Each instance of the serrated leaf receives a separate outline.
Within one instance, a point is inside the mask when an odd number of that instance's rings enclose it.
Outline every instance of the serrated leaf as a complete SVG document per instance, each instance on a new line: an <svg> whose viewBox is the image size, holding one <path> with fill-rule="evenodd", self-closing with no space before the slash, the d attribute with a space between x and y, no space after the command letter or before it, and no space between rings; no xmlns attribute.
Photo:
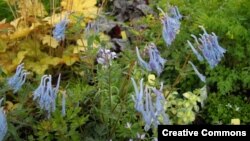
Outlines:
<svg viewBox="0 0 250 141"><path fill-rule="evenodd" d="M92 19L96 17L97 15L98 8L95 6L97 2L96 0L62 0L61 5L63 9L63 10L67 11L76 12L84 15L85 18L90 18Z"/></svg>
<svg viewBox="0 0 250 141"><path fill-rule="evenodd" d="M49 35L45 35L42 39L42 43L45 45L46 44L53 48L57 48L59 45L58 41L56 39Z"/></svg>
<svg viewBox="0 0 250 141"><path fill-rule="evenodd" d="M18 4L18 11L22 17L32 16L36 16L43 17L46 15L47 15L47 13L45 9L43 3L42 5L41 1L37 0L19 0L17 4Z"/></svg>

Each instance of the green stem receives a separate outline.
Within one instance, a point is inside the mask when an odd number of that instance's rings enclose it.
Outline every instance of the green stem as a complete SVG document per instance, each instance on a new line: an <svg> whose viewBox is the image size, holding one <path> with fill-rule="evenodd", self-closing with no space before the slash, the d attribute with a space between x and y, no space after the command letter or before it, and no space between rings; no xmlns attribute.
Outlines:
<svg viewBox="0 0 250 141"><path fill-rule="evenodd" d="M172 92L174 88L178 83L179 85L179 83L182 78L180 72L179 74L172 85L170 91L166 94L165 98L167 99L168 97ZM181 70L182 71L185 69L191 56L191 54L187 54L189 55L187 56Z"/></svg>

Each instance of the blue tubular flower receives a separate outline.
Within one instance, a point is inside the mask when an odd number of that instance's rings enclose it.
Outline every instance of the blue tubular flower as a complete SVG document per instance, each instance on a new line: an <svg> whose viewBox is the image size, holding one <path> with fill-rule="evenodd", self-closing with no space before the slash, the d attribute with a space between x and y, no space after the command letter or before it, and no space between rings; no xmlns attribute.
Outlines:
<svg viewBox="0 0 250 141"><path fill-rule="evenodd" d="M144 89L143 86L143 79L141 79L140 84L140 91L139 91L135 81L132 77L131 79L135 90L136 95L136 99L135 96L132 96L132 98L135 103L135 109L142 115L144 122L145 120L145 125L144 130L147 131L150 129L151 124L153 124L155 128L159 124L160 124L158 117L162 116L164 125L165 124L170 124L168 115L166 114L164 109L165 99L162 92L163 87L163 83L161 84L161 88L162 89L158 90L154 88L148 88L146 85ZM151 92L155 93L156 97L155 103L153 105L153 99L152 101Z"/></svg>
<svg viewBox="0 0 250 141"><path fill-rule="evenodd" d="M23 63L19 65L18 66L16 70L16 73L12 77L8 79L8 84L14 91L15 94L22 86L25 82L27 74L30 74L25 70L24 69L24 63Z"/></svg>
<svg viewBox="0 0 250 141"><path fill-rule="evenodd" d="M159 52L156 47L154 43L151 43L148 47L148 53L150 58L149 63L146 63L140 56L138 48L136 46L137 57L140 65L148 71L152 71L156 72L159 77L162 72L164 68L164 64L166 63L166 60L161 57Z"/></svg>
<svg viewBox="0 0 250 141"><path fill-rule="evenodd" d="M170 7L169 13L173 16L172 17L179 20L182 19L182 16L179 11L177 6L174 6Z"/></svg>
<svg viewBox="0 0 250 141"><path fill-rule="evenodd" d="M44 75L41 80L41 82L39 86L34 92L33 96L33 100L38 102L40 109L41 109L45 110L48 114L48 118L50 118L51 112L54 112L56 108L56 99L59 87L60 81L60 76L59 74L57 85L54 89L52 86L52 80L51 75Z"/></svg>
<svg viewBox="0 0 250 141"><path fill-rule="evenodd" d="M198 39L201 43L202 47L202 51L204 56L208 62L211 68L213 68L218 65L218 64L221 60L222 57L224 57L224 53L227 51L219 45L218 42L218 38L214 33L210 34L208 34L203 26L200 26L200 27L203 31L204 32L203 35L199 35L202 37Z"/></svg>
<svg viewBox="0 0 250 141"><path fill-rule="evenodd" d="M69 22L68 18L67 20L67 14L64 19L55 25L55 27L53 31L53 36L58 42L64 40L65 38L65 31L66 27Z"/></svg>
<svg viewBox="0 0 250 141"><path fill-rule="evenodd" d="M204 57L207 61L209 64L211 68L213 68L218 65L218 64L221 60L222 57L224 57L224 52L225 54L226 50L220 46L218 42L218 37L214 34L216 33L208 34L203 26L199 26L203 31L204 33L201 35L200 33L200 37L198 40L196 36L192 35L190 35L194 38L197 45L199 49L202 53ZM190 47L191 47L193 51L196 55L199 60L201 61L197 51L194 51L195 49L189 41L188 43Z"/></svg>
<svg viewBox="0 0 250 141"><path fill-rule="evenodd" d="M4 98L0 99L0 141L2 141L4 138L7 132L8 127L7 124L6 116L4 112L3 107L1 107L1 104L3 100L3 99Z"/></svg>
<svg viewBox="0 0 250 141"><path fill-rule="evenodd" d="M195 72L200 79L201 81L205 83L206 81L206 77L199 72L194 64L190 61L187 62L192 66L192 67Z"/></svg>
<svg viewBox="0 0 250 141"><path fill-rule="evenodd" d="M135 103L135 109L139 112L143 112L144 108L143 99L143 79L141 79L140 84L140 91L139 91L135 81L132 77L131 79L135 90L136 95L136 99L133 94L132 97L132 98Z"/></svg>
<svg viewBox="0 0 250 141"><path fill-rule="evenodd" d="M149 54L150 58L149 65L153 71L154 70L157 74L159 77L162 72L164 68L164 64L166 63L166 60L161 57L159 52L156 47L154 43L151 43L149 46Z"/></svg>
<svg viewBox="0 0 250 141"><path fill-rule="evenodd" d="M174 40L176 36L179 31L180 27L180 20L182 17L182 16L179 12L178 8L175 5L174 7L170 7L169 13L170 15L169 17L168 14L164 12L161 8L157 8L163 13L164 17L162 21L163 26L162 35L164 40L168 47L169 46L170 46Z"/></svg>
<svg viewBox="0 0 250 141"><path fill-rule="evenodd" d="M143 119L145 122L145 131L148 131L152 123L152 122L156 121L155 114L155 108L153 107L152 100L150 94L148 90L148 89L147 85L144 90L143 85L143 79L141 79L140 84L140 92L138 89L135 81L132 77L131 79L135 90L136 95L136 99L133 95L132 98L135 103L135 109L142 115ZM146 96L144 99L144 95ZM144 101L145 98L145 103Z"/></svg>
<svg viewBox="0 0 250 141"><path fill-rule="evenodd" d="M196 56L199 61L203 61L204 60L200 53L198 52L190 42L191 41L187 41L189 46L190 46L193 52Z"/></svg>
<svg viewBox="0 0 250 141"><path fill-rule="evenodd" d="M136 47L136 52L139 64L148 71L152 71L152 70L148 63L143 60L140 55L138 47Z"/></svg>
<svg viewBox="0 0 250 141"><path fill-rule="evenodd" d="M156 100L155 104L156 108L156 115L157 117L162 116L163 118L163 124L168 125L170 124L170 122L168 114L167 115L164 109L165 101L165 100L164 96L162 92L163 88L163 83L161 83L161 87L160 90L155 89L157 88L152 88L153 93L156 95Z"/></svg>
<svg viewBox="0 0 250 141"><path fill-rule="evenodd" d="M148 131L149 130L152 123L155 122L156 122L155 126L156 124L157 126L157 120L155 114L155 108L153 107L152 100L150 93L149 94L148 89L146 86L145 91L146 98L145 102L146 100L145 105L145 110L142 111L142 113L144 120L146 124L144 128L145 131Z"/></svg>

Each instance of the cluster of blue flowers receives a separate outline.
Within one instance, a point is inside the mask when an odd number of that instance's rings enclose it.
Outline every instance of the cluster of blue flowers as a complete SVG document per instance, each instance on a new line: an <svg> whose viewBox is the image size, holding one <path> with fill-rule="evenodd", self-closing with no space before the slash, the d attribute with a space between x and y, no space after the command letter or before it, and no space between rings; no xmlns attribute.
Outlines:
<svg viewBox="0 0 250 141"><path fill-rule="evenodd" d="M7 82L10 88L14 90L13 91L15 94L19 89L20 91L20 89L24 83L25 83L27 74L30 74L25 70L24 69L24 63L23 63L19 65L18 64L16 71L16 72L13 76L8 79L8 82Z"/></svg>
<svg viewBox="0 0 250 141"><path fill-rule="evenodd" d="M66 15L64 19L55 25L55 27L53 31L53 36L58 42L64 40L65 38L65 31L66 27L69 22L68 17L67 19L68 15Z"/></svg>
<svg viewBox="0 0 250 141"><path fill-rule="evenodd" d="M218 65L218 64L221 60L222 57L224 57L224 52L225 54L226 50L220 46L218 42L218 37L214 34L216 33L208 34L203 26L200 26L204 33L201 35L200 33L200 38L198 38L194 35L190 35L194 38L197 45L196 47L201 51L204 57L207 61L209 64L211 68L213 68ZM192 50L197 57L199 61L203 61L203 57L200 54L190 42L191 41L187 41L189 46L190 46Z"/></svg>
<svg viewBox="0 0 250 141"><path fill-rule="evenodd" d="M171 6L169 12L169 14L164 12L161 8L157 8L163 13L164 17L162 20L163 27L162 34L164 40L167 46L170 46L176 37L177 33L179 32L180 26L181 25L180 21L182 18L182 16L179 11L177 7L175 6Z"/></svg>
<svg viewBox="0 0 250 141"><path fill-rule="evenodd" d="M1 106L3 99L4 98L0 99L0 141L2 141L4 138L7 132L8 126L7 128L7 123L6 116L4 112L3 107L1 107Z"/></svg>
<svg viewBox="0 0 250 141"><path fill-rule="evenodd" d="M112 60L116 58L117 58L117 54L116 53L111 51L112 50L100 48L97 56L97 61L98 63L103 65L105 68L111 65L112 65Z"/></svg>
<svg viewBox="0 0 250 141"><path fill-rule="evenodd" d="M160 123L161 122L157 119L161 116L163 119L163 124L170 124L169 117L166 113L164 109L165 99L162 92L163 86L163 84L161 84L161 86L160 90L158 90L155 88L150 88L146 85L144 89L143 83L143 79L141 79L140 84L140 91L134 79L132 77L132 81L135 91L135 97L133 94L132 98L135 103L135 109L140 113L141 113L143 118L145 122L145 125L144 130L147 131L150 129L151 124L153 124L156 128ZM151 96L151 94L154 94L156 98L154 103L153 100Z"/></svg>
<svg viewBox="0 0 250 141"><path fill-rule="evenodd" d="M136 51L138 60L140 65L148 71L152 71L156 72L159 77L162 72L164 68L164 66L167 60L162 58L160 55L160 54L155 44L154 43L150 43L147 48L148 49L148 53L150 58L149 63L145 62L141 57L139 51L139 50L136 46Z"/></svg>
<svg viewBox="0 0 250 141"><path fill-rule="evenodd" d="M54 112L56 108L56 99L59 87L60 81L60 74L59 76L56 87L54 89L52 86L52 80L51 75L45 75L41 78L41 82L38 88L34 91L33 96L33 100L38 102L40 109L46 110L48 114L48 118L50 118L51 112Z"/></svg>

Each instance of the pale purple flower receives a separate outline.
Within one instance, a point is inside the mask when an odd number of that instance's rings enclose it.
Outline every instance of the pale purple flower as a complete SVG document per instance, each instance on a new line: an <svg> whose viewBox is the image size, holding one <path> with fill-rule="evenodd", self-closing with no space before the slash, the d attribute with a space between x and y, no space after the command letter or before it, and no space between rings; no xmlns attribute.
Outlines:
<svg viewBox="0 0 250 141"><path fill-rule="evenodd" d="M95 34L99 33L99 23L96 21L92 21L94 22L89 22L86 27L84 31L85 36L88 37L90 36L88 35Z"/></svg>
<svg viewBox="0 0 250 141"><path fill-rule="evenodd" d="M97 56L97 61L98 63L104 65L102 66L107 67L111 65L112 65L112 60L116 58L117 58L117 54L116 53L111 51L112 50L100 48Z"/></svg>
<svg viewBox="0 0 250 141"><path fill-rule="evenodd" d="M135 104L135 108L137 111L142 113L144 109L143 98L144 93L143 84L143 79L141 79L140 84L140 89L139 91L136 83L134 79L132 78L131 78L135 91L136 96L135 98L133 94L132 97L132 98Z"/></svg>
<svg viewBox="0 0 250 141"><path fill-rule="evenodd" d="M145 99L145 103L144 108L145 108L142 112L143 118L145 122L144 130L147 131L149 130L152 123L154 123L155 127L156 126L158 122L157 121L155 114L155 107L153 107L152 100L150 93L148 91L147 85L145 88L145 94L146 98Z"/></svg>
<svg viewBox="0 0 250 141"><path fill-rule="evenodd" d="M224 52L225 54L226 50L220 46L218 42L218 37L214 34L216 33L208 34L203 26L200 26L204 33L202 34L200 34L200 38L197 39L197 37L193 35L190 35L194 38L197 45L197 47L202 53L204 57L207 61L209 64L211 68L213 68L218 65L218 64L221 60L222 57L224 57ZM199 56L197 51L194 51L195 50L191 43L189 41L188 43L190 47L191 47L196 56L197 56L198 60L202 61L200 57Z"/></svg>
<svg viewBox="0 0 250 141"><path fill-rule="evenodd" d="M174 7L170 7L169 14L164 12L161 8L157 8L163 13L164 17L162 20L163 27L162 34L164 40L167 46L170 46L176 37L177 33L179 32L180 26L181 25L180 20L182 17L182 16L179 11L177 7L175 5Z"/></svg>
<svg viewBox="0 0 250 141"><path fill-rule="evenodd" d="M158 90L154 88L150 88L147 86L143 87L143 79L141 79L140 84L140 92L133 78L131 78L133 83L136 95L136 99L133 94L132 98L135 104L135 108L142 116L145 123L144 130L147 131L149 130L152 124L156 127L160 124L158 117L162 116L163 118L163 123L166 124L170 124L168 115L166 114L164 109L165 99L162 92L163 86L163 84L162 83L161 88L162 89ZM156 97L155 104L153 101L152 96L151 98L152 90L154 94L155 93Z"/></svg>
<svg viewBox="0 0 250 141"><path fill-rule="evenodd" d="M53 31L53 36L57 41L61 41L65 39L65 33L66 27L69 22L68 17L68 15L66 15L65 18L55 25L55 27Z"/></svg>
<svg viewBox="0 0 250 141"><path fill-rule="evenodd" d="M135 109L139 112L140 112L142 116L144 121L145 121L145 125L144 130L147 131L149 130L152 123L156 119L155 116L155 108L153 107L152 100L150 94L148 90L148 89L147 85L144 90L143 85L143 79L141 79L140 84L140 91L139 91L135 82L133 78L131 78L133 83L136 95L136 99L133 95L132 98L135 103Z"/></svg>
<svg viewBox="0 0 250 141"><path fill-rule="evenodd" d="M188 39L188 42L187 40L188 44L191 48L193 52L196 56L199 61L203 61L204 59L201 55L190 42Z"/></svg>
<svg viewBox="0 0 250 141"><path fill-rule="evenodd" d="M145 62L141 57L138 49L136 46L136 51L139 64L148 71L152 71L156 72L156 73L159 77L162 72L164 68L164 66L167 60L162 58L160 55L160 54L157 48L154 43L150 43L147 48L148 48L148 53L150 58L149 63Z"/></svg>
<svg viewBox="0 0 250 141"><path fill-rule="evenodd" d="M10 88L14 90L14 93L16 93L22 86L25 82L27 74L30 74L25 70L24 69L24 63L23 63L19 65L18 65L16 70L16 74L15 72L14 76L10 77L8 80L8 84L10 87Z"/></svg>
<svg viewBox="0 0 250 141"><path fill-rule="evenodd" d="M4 138L6 134L8 129L6 117L5 113L3 109L3 107L1 107L1 106L3 99L4 98L0 99L0 141L2 141Z"/></svg>
<svg viewBox="0 0 250 141"><path fill-rule="evenodd" d="M58 78L57 85L54 89L52 85L52 80L51 75L44 75L41 80L41 82L38 88L34 91L33 96L33 100L38 102L40 109L45 110L47 112L48 116L49 119L52 111L53 112L54 112L56 108L56 99L60 83L60 81L61 73Z"/></svg>
<svg viewBox="0 0 250 141"><path fill-rule="evenodd" d="M170 16L174 18L179 20L182 19L182 16L179 11L177 6L171 6L169 10Z"/></svg>
<svg viewBox="0 0 250 141"><path fill-rule="evenodd" d="M168 125L170 124L170 122L168 114L167 115L164 109L164 106L166 102L165 98L162 91L163 91L163 83L161 83L161 87L158 91L156 88L152 88L153 93L156 95L155 108L156 106L156 114L157 118L160 116L164 117L163 118L163 124Z"/></svg>
<svg viewBox="0 0 250 141"><path fill-rule="evenodd" d="M192 67L195 72L200 79L201 81L205 83L206 81L206 77L198 71L198 70L194 64L190 61L188 61L188 62Z"/></svg>

